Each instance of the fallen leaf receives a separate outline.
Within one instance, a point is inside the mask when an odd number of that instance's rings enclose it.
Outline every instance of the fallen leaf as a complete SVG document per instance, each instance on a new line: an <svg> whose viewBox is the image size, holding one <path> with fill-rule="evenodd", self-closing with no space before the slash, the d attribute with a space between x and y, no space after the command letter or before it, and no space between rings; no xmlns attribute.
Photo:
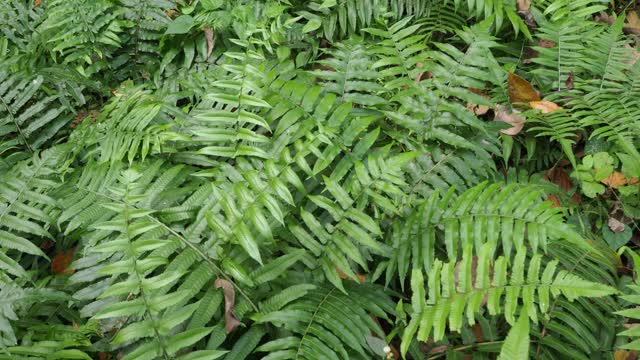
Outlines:
<svg viewBox="0 0 640 360"><path fill-rule="evenodd" d="M69 269L68 267L71 263L73 259L73 256L75 248L71 248L71 249L57 253L53 259L51 263L52 272L57 275L70 274L74 272L74 269Z"/></svg>
<svg viewBox="0 0 640 360"><path fill-rule="evenodd" d="M510 103L522 106L521 103L529 103L533 101L539 101L541 100L538 94L531 84L525 79L509 71L508 76L508 94L510 99Z"/></svg>
<svg viewBox="0 0 640 360"><path fill-rule="evenodd" d="M486 114L489 110L489 106L485 105L479 105L471 103L467 103L467 110L475 114L476 115L482 115ZM481 96L486 99L490 101L491 100L489 96L485 94L482 90L474 88L468 88L470 91Z"/></svg>
<svg viewBox="0 0 640 360"><path fill-rule="evenodd" d="M104 352L100 352L96 355L98 356L98 360L108 360L112 358L112 355L109 354Z"/></svg>
<svg viewBox="0 0 640 360"><path fill-rule="evenodd" d="M640 19L638 15L635 11L630 11L626 16L625 23L625 27L631 28L640 31Z"/></svg>
<svg viewBox="0 0 640 360"><path fill-rule="evenodd" d="M477 256L473 256L471 263L471 277L470 281L474 289L476 289L476 280L477 272L478 260ZM460 267L463 265L463 261L458 261L454 268L454 282L456 288L459 284L459 275ZM481 305L482 306L486 305L488 297L486 293L482 300ZM492 267L490 267L488 272L492 273Z"/></svg>
<svg viewBox="0 0 640 360"><path fill-rule="evenodd" d="M635 351L631 351L619 349L614 352L614 360L636 360L637 358L637 354Z"/></svg>
<svg viewBox="0 0 640 360"><path fill-rule="evenodd" d="M563 108L550 101L544 100L542 101L532 101L529 103L531 108L540 110L543 113L548 113L557 110L561 109Z"/></svg>
<svg viewBox="0 0 640 360"><path fill-rule="evenodd" d="M93 124L97 118L99 114L99 112L95 110L91 110L89 111L80 111L73 120L70 125L70 128L75 128L80 125L83 121L89 117L92 117L89 121L90 124Z"/></svg>
<svg viewBox="0 0 640 360"><path fill-rule="evenodd" d="M224 315L225 321L225 332L228 334L238 327L241 323L233 313L233 308L235 304L235 290L232 283L224 279L219 278L214 281L215 288L222 288L223 290L225 302L225 311Z"/></svg>
<svg viewBox="0 0 640 360"><path fill-rule="evenodd" d="M517 10L521 12L527 12L530 10L531 4L531 0L517 0Z"/></svg>
<svg viewBox="0 0 640 360"><path fill-rule="evenodd" d="M37 8L41 6L42 4L42 0L34 0L34 8Z"/></svg>
<svg viewBox="0 0 640 360"><path fill-rule="evenodd" d="M617 234L618 233L623 232L625 228L625 224L618 220L612 217L610 217L607 224L611 231Z"/></svg>
<svg viewBox="0 0 640 360"><path fill-rule="evenodd" d="M546 39L541 39L538 41L538 45L541 47L546 48L552 48L556 46L557 45L554 41Z"/></svg>
<svg viewBox="0 0 640 360"><path fill-rule="evenodd" d="M442 353L448 350L448 345L441 345L433 348L429 351L429 354L433 354Z"/></svg>
<svg viewBox="0 0 640 360"><path fill-rule="evenodd" d="M54 242L50 240L47 240L41 244L40 247L43 250L47 250L53 247L55 244Z"/></svg>
<svg viewBox="0 0 640 360"><path fill-rule="evenodd" d="M336 270L340 278L343 279L343 280L348 278L348 277L340 268L336 267ZM356 274L356 276L358 280L360 283L364 283L366 280L365 276L362 274Z"/></svg>
<svg viewBox="0 0 640 360"><path fill-rule="evenodd" d="M569 191L573 185L568 174L563 168L555 167L547 172L544 177L547 180L557 185L564 191Z"/></svg>
<svg viewBox="0 0 640 360"><path fill-rule="evenodd" d="M479 344L480 343L484 342L484 338L482 328L480 324L478 323L477 323L473 325L472 330L473 334Z"/></svg>
<svg viewBox="0 0 640 360"><path fill-rule="evenodd" d="M639 179L635 178L627 179L622 173L618 172L614 172L606 178L600 181L604 184L612 188L616 189L621 186L637 184Z"/></svg>
<svg viewBox="0 0 640 360"><path fill-rule="evenodd" d="M514 109L511 113L505 106L499 105L496 105L496 110L494 118L494 121L501 121L512 125L512 127L508 129L503 129L499 131L504 134L514 136L520 133L523 128L526 119L524 117L516 115L520 112Z"/></svg>
<svg viewBox="0 0 640 360"><path fill-rule="evenodd" d="M205 35L207 42L207 57L208 59L214 49L215 41L215 36L212 28L210 27L205 27L204 30Z"/></svg>
<svg viewBox="0 0 640 360"><path fill-rule="evenodd" d="M544 178L549 181L559 186L562 191L567 192L572 189L573 185L568 174L563 168L559 167L554 167L545 174ZM548 194L548 198L552 203L554 207L559 207L563 206L559 198L559 194ZM579 193L575 192L571 198L570 201L574 203L581 203L581 197Z"/></svg>
<svg viewBox="0 0 640 360"><path fill-rule="evenodd" d="M573 71L570 71L566 81L565 83L568 90L572 90L574 87L574 75Z"/></svg>
<svg viewBox="0 0 640 360"><path fill-rule="evenodd" d="M610 25L614 23L615 21L615 17L604 12L600 12L599 14L595 16L595 19L596 21L606 23Z"/></svg>
<svg viewBox="0 0 640 360"><path fill-rule="evenodd" d="M628 51L628 59L624 61L624 62L630 66L633 66L640 58L640 51L628 44L627 43L624 47L629 50Z"/></svg>

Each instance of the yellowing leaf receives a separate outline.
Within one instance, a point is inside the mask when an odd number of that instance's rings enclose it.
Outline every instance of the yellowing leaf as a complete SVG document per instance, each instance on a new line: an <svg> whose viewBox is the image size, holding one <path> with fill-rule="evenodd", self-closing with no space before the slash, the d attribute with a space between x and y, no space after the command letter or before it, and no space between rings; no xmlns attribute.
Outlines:
<svg viewBox="0 0 640 360"><path fill-rule="evenodd" d="M557 110L561 109L563 108L550 101L544 100L542 101L532 101L529 103L532 109L537 109L541 111L543 113L548 113Z"/></svg>
<svg viewBox="0 0 640 360"><path fill-rule="evenodd" d="M508 75L508 93L510 100L511 104L529 103L533 101L540 101L540 98L538 94L531 84L525 79L513 73L509 72Z"/></svg>

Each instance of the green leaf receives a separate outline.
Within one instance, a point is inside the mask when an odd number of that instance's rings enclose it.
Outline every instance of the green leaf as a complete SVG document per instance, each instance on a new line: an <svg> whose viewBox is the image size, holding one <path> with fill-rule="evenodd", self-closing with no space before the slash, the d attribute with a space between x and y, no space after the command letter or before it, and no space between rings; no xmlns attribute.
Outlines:
<svg viewBox="0 0 640 360"><path fill-rule="evenodd" d="M529 360L529 348L530 344L529 331L529 319L526 313L522 311L515 325L510 330L504 342L498 359L501 360Z"/></svg>
<svg viewBox="0 0 640 360"><path fill-rule="evenodd" d="M193 17L189 15L181 15L170 23L166 31L165 30L165 35L172 34L184 34L188 33L191 28L196 24Z"/></svg>
<svg viewBox="0 0 640 360"><path fill-rule="evenodd" d="M222 7L224 4L224 0L201 0L201 4L202 4L204 9L207 10L215 10Z"/></svg>
<svg viewBox="0 0 640 360"><path fill-rule="evenodd" d="M318 29L322 24L321 20L316 18L309 20L304 26L302 30L303 33L306 33L311 32Z"/></svg>

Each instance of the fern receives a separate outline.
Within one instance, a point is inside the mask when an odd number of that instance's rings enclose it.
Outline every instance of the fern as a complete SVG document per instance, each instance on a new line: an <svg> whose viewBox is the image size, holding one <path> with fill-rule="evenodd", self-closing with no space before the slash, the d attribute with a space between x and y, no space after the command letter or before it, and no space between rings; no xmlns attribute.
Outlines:
<svg viewBox="0 0 640 360"><path fill-rule="evenodd" d="M635 327L614 335L635 316L635 284L626 289L629 261L614 254L628 234L637 232L637 196L640 68L633 36L629 36L633 5L625 4L626 19L618 5L601 0L494 1L356 0L41 1L8 0L0 12L0 359L84 359L108 357L130 359L340 359L466 357L510 359L607 358L617 348L636 349ZM492 117L516 97L508 72L523 74L544 99L562 108L554 111L521 110L526 126L518 135L501 134ZM576 201L586 186L568 183L581 155L608 152L602 196Z"/></svg>
<svg viewBox="0 0 640 360"><path fill-rule="evenodd" d="M391 311L391 302L378 289L361 285L357 287L349 287L347 291L349 295L360 297L361 301L352 301L348 295L341 293L334 288L320 288L308 291L300 297L287 299L287 303L280 302L279 306L271 306L269 312L256 314L257 323L272 323L277 326L283 327L292 332L292 336L286 337L263 344L255 351L268 353L265 359L288 358L317 359L321 354L334 358L370 358L372 350L365 341L371 331L383 337L382 329L367 315L366 310L378 316L387 317L386 312Z"/></svg>
<svg viewBox="0 0 640 360"><path fill-rule="evenodd" d="M47 47L54 58L60 57L66 63L75 62L83 64L88 68L82 72L89 74L98 71L103 66L100 61L104 56L108 55L116 48L120 46L119 34L121 29L118 19L120 11L111 4L104 1L93 2L81 0L67 1L60 1L54 0L45 4L48 15L46 19L37 29L41 33L47 32L51 34L47 42Z"/></svg>
<svg viewBox="0 0 640 360"><path fill-rule="evenodd" d="M542 256L534 254L528 262L528 267L526 271L526 251L520 251L516 255L511 266L502 255L491 262L492 247L485 244L477 257L474 271L472 256L464 256L459 264L452 262L444 263L436 261L428 275L429 288L428 296L424 296L425 292L423 276L421 270L413 270L412 283L414 314L403 338L411 337L418 330L418 339L426 340L432 330L435 341L441 339L444 335L445 327L447 323L452 331L460 330L464 315L469 323L475 323L474 316L486 303L487 311L492 315L503 313L508 323L515 323L515 313L518 309L536 323L539 311L544 313L548 310L549 296L557 297L561 295L572 301L579 297L598 297L616 293L615 289L604 285L588 281L562 270L556 273L557 261L548 262L542 269ZM521 297L522 305L517 304ZM512 275L507 276L509 268Z"/></svg>
<svg viewBox="0 0 640 360"><path fill-rule="evenodd" d="M30 151L40 148L44 143L54 137L61 128L71 121L72 117L58 101L56 96L39 96L44 80L42 76L26 77L19 73L13 74L0 71L0 152L5 152L10 149L23 146Z"/></svg>

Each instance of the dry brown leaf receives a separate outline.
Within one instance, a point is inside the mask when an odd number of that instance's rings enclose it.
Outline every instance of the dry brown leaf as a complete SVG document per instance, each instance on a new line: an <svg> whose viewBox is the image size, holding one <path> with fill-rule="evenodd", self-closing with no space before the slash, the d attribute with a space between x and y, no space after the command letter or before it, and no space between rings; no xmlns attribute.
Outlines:
<svg viewBox="0 0 640 360"><path fill-rule="evenodd" d="M628 44L627 43L624 47L629 50L628 51L628 59L623 62L627 64L630 66L630 67L634 65L639 59L640 61L640 51Z"/></svg>
<svg viewBox="0 0 640 360"><path fill-rule="evenodd" d="M521 132L523 128L526 119L522 116L518 116L519 111L514 109L511 113L505 106L499 105L496 105L496 110L494 118L494 121L501 121L512 125L512 128L500 130L503 134L514 136Z"/></svg>
<svg viewBox="0 0 640 360"><path fill-rule="evenodd" d="M567 172L562 168L558 167L554 167L545 174L544 178L549 181L559 186L562 191L567 192L573 187L573 185ZM559 198L558 194L549 194L548 198L552 203L554 207L559 207L563 206ZM571 198L571 202L576 203L581 203L581 197L579 193L575 192Z"/></svg>
<svg viewBox="0 0 640 360"><path fill-rule="evenodd" d="M570 90L574 88L574 75L573 71L570 71L570 72L565 83L568 90Z"/></svg>
<svg viewBox="0 0 640 360"><path fill-rule="evenodd" d="M481 343L484 342L484 336L482 328L480 324L478 323L477 323L473 325L472 330L473 333L475 338L476 338L477 342Z"/></svg>
<svg viewBox="0 0 640 360"><path fill-rule="evenodd" d="M508 76L508 93L511 103L513 104L522 106L521 103L529 103L533 101L540 101L540 98L538 94L531 84L525 79L509 71Z"/></svg>
<svg viewBox="0 0 640 360"><path fill-rule="evenodd" d="M612 217L610 217L607 224L613 233L618 233L623 232L625 228L625 224L618 220Z"/></svg>
<svg viewBox="0 0 640 360"><path fill-rule="evenodd" d="M545 48L552 48L556 46L556 44L554 41L546 39L540 39L538 43L539 46Z"/></svg>
<svg viewBox="0 0 640 360"><path fill-rule="evenodd" d="M51 263L52 272L57 275L62 275L74 273L74 269L70 269L68 268L72 261L75 248L68 249L70 250L57 253L53 259Z"/></svg>
<svg viewBox="0 0 640 360"><path fill-rule="evenodd" d="M478 260L477 256L473 256L471 264L471 278L470 282L471 282L473 288L476 289L476 280ZM456 288L459 284L459 274L460 268L462 264L462 261L458 261L454 268L454 280ZM486 293L482 300L481 306L484 306L486 303L488 298ZM490 266L489 271L491 273L493 269Z"/></svg>
<svg viewBox="0 0 640 360"><path fill-rule="evenodd" d="M348 277L340 268L336 267L336 270L340 278L343 279L343 280L348 278ZM358 280L358 282L363 283L367 280L363 274L356 274L356 276Z"/></svg>
<svg viewBox="0 0 640 360"><path fill-rule="evenodd" d="M240 325L240 321L237 318L233 313L233 308L235 304L235 290L232 283L224 279L219 278L214 281L215 288L222 288L223 290L225 302L225 311L224 315L225 321L225 331L227 334L231 332Z"/></svg>
<svg viewBox="0 0 640 360"><path fill-rule="evenodd" d="M521 12L527 12L530 10L531 4L531 0L517 0L517 10Z"/></svg>
<svg viewBox="0 0 640 360"><path fill-rule="evenodd" d="M640 19L636 11L630 11L626 16L625 27L632 28L640 31Z"/></svg>
<svg viewBox="0 0 640 360"><path fill-rule="evenodd" d="M482 115L486 114L489 110L489 106L483 105L479 105L471 103L467 103L467 110L475 114L476 115ZM481 89L473 88L469 88L467 89L474 93L479 95L488 100L491 101L490 97L484 93Z"/></svg>
<svg viewBox="0 0 640 360"><path fill-rule="evenodd" d="M557 185L564 191L569 191L573 185L568 174L563 168L555 167L547 172L544 177L547 180Z"/></svg>
<svg viewBox="0 0 640 360"><path fill-rule="evenodd" d="M215 41L215 35L213 29L210 27L205 27L204 30L205 35L207 43L207 57L208 59L214 49Z"/></svg>
<svg viewBox="0 0 640 360"><path fill-rule="evenodd" d="M637 184L639 179L635 178L627 179L622 173L618 172L613 172L611 175L601 181L604 184L612 188L616 189L621 186Z"/></svg>
<svg viewBox="0 0 640 360"><path fill-rule="evenodd" d="M42 4L42 0L34 0L34 8L37 8L41 6Z"/></svg>
<svg viewBox="0 0 640 360"><path fill-rule="evenodd" d="M537 109L541 111L543 113L547 113L561 109L563 108L550 101L544 100L542 101L532 101L529 103L532 109Z"/></svg>
<svg viewBox="0 0 640 360"><path fill-rule="evenodd" d="M637 358L637 353L634 351L630 351L621 349L614 351L614 360L636 360Z"/></svg>

